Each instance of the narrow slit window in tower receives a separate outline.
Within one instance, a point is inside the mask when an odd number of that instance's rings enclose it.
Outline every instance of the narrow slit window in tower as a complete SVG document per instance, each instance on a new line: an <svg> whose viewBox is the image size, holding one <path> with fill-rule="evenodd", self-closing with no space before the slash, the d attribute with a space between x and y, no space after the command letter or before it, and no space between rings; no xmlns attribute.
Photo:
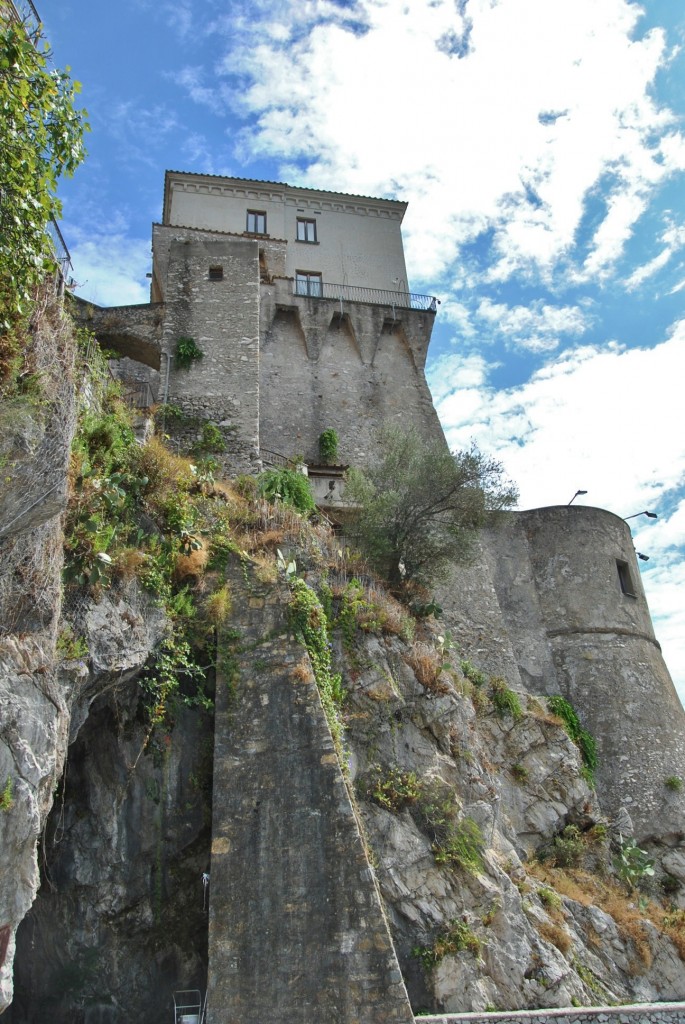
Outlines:
<svg viewBox="0 0 685 1024"><path fill-rule="evenodd" d="M628 596L634 597L636 596L629 565L627 562L617 559L616 564L622 593Z"/></svg>

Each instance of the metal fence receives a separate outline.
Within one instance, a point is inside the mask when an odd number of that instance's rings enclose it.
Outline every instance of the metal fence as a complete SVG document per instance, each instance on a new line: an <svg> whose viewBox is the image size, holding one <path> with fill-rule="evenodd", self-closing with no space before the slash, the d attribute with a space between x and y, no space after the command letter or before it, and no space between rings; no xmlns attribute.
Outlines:
<svg viewBox="0 0 685 1024"><path fill-rule="evenodd" d="M132 409L149 409L155 402L153 390L149 382L144 381L142 382L128 383L124 381L124 390L122 396L128 407Z"/></svg>
<svg viewBox="0 0 685 1024"><path fill-rule="evenodd" d="M31 0L0 0L0 15L6 12L10 18L22 24L27 35L35 45L38 39L42 22L36 7ZM68 277L73 268L69 252L57 222L52 217L47 226L47 232L51 240L55 257L63 282L68 284Z"/></svg>
<svg viewBox="0 0 685 1024"><path fill-rule="evenodd" d="M73 268L69 252L57 222L52 218L48 225L47 230L52 242L55 257L63 280L66 284Z"/></svg>
<svg viewBox="0 0 685 1024"><path fill-rule="evenodd" d="M34 35L41 23L41 19L35 6L31 0L0 0L0 13L3 9L8 11L9 15L24 25L29 35Z"/></svg>
<svg viewBox="0 0 685 1024"><path fill-rule="evenodd" d="M407 292L400 292L378 289L372 289L316 280L295 280L292 294L306 297L330 299L342 302L355 302L389 306L393 308L424 310L436 312L438 302L437 297Z"/></svg>

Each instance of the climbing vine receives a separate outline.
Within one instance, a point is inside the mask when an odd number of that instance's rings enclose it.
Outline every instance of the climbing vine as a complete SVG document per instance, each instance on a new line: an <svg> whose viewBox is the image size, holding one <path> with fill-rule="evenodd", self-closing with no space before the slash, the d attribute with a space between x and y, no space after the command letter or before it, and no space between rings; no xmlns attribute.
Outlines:
<svg viewBox="0 0 685 1024"><path fill-rule="evenodd" d="M295 636L302 642L307 649L311 662L325 714L336 746L340 753L343 729L340 715L340 709L343 698L343 688L340 674L332 672L331 644L329 639L328 626L325 611L315 592L299 577L291 582L291 599L289 607L290 623Z"/></svg>

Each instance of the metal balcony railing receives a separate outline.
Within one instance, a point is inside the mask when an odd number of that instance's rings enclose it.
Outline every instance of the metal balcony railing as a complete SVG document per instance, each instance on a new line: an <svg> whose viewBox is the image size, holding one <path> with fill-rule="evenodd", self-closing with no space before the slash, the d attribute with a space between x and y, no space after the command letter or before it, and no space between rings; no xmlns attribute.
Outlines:
<svg viewBox="0 0 685 1024"><path fill-rule="evenodd" d="M438 302L437 297L407 292L401 292L352 286L343 284L325 282L311 278L307 280L295 280L293 286L293 295L321 299L336 300L342 302L354 302L388 306L395 308L425 310L436 312Z"/></svg>

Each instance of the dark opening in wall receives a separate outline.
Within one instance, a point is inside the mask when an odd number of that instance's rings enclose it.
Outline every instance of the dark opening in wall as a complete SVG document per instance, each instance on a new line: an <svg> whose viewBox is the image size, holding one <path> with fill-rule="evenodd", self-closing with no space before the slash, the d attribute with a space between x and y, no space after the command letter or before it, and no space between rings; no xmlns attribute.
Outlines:
<svg viewBox="0 0 685 1024"><path fill-rule="evenodd" d="M635 597L636 595L629 566L627 562L617 559L616 564L622 593L628 596Z"/></svg>
<svg viewBox="0 0 685 1024"><path fill-rule="evenodd" d="M215 280L213 281L223 280L223 266L209 266L209 280Z"/></svg>

